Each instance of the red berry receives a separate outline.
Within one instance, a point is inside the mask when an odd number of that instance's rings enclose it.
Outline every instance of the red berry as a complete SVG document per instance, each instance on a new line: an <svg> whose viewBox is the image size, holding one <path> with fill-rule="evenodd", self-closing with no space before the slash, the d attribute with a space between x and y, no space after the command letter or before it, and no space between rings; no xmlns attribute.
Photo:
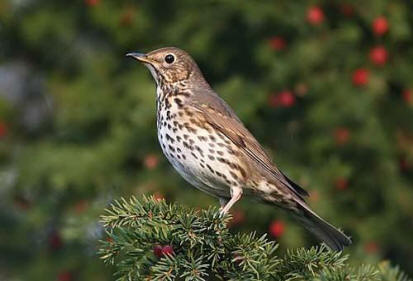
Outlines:
<svg viewBox="0 0 413 281"><path fill-rule="evenodd" d="M275 94L270 95L269 100L269 105L273 107L291 107L295 104L296 100L296 99L292 92L290 91L282 91L281 93Z"/></svg>
<svg viewBox="0 0 413 281"><path fill-rule="evenodd" d="M340 190L344 190L348 188L348 180L345 178L340 177L335 180L334 184L336 188L336 189Z"/></svg>
<svg viewBox="0 0 413 281"><path fill-rule="evenodd" d="M71 272L67 271L65 271L60 273L59 272L57 279L59 281L69 281L73 280L73 276Z"/></svg>
<svg viewBox="0 0 413 281"><path fill-rule="evenodd" d="M236 253L234 253L233 256L234 262L238 264L240 264L244 259L242 256Z"/></svg>
<svg viewBox="0 0 413 281"><path fill-rule="evenodd" d="M269 227L269 232L273 237L278 238L282 236L285 230L285 226L283 221L276 220L272 222Z"/></svg>
<svg viewBox="0 0 413 281"><path fill-rule="evenodd" d="M347 17L350 17L354 15L354 6L348 3L345 3L340 6L340 10L343 15Z"/></svg>
<svg viewBox="0 0 413 281"><path fill-rule="evenodd" d="M100 0L84 0L86 4L87 5L92 7L98 5L100 2Z"/></svg>
<svg viewBox="0 0 413 281"><path fill-rule="evenodd" d="M243 211L238 209L231 211L232 215L232 218L230 222L229 223L229 227L235 226L241 224L245 219L245 215Z"/></svg>
<svg viewBox="0 0 413 281"><path fill-rule="evenodd" d="M402 156L399 159L399 167L401 172L406 172L408 171L410 167L410 163L407 161L406 157Z"/></svg>
<svg viewBox="0 0 413 281"><path fill-rule="evenodd" d="M165 199L164 195L160 192L155 192L153 195L154 199L158 201L164 200Z"/></svg>
<svg viewBox="0 0 413 281"><path fill-rule="evenodd" d="M132 25L134 18L134 11L133 9L129 9L122 13L120 20L120 25L126 27Z"/></svg>
<svg viewBox="0 0 413 281"><path fill-rule="evenodd" d="M287 91L283 91L278 95L279 97L279 101L281 106L286 107L290 107L294 105L295 103L295 96L291 93L293 92Z"/></svg>
<svg viewBox="0 0 413 281"><path fill-rule="evenodd" d="M353 85L358 86L363 86L367 84L369 80L369 72L368 70L363 68L358 68L360 69L356 69L353 73L352 78Z"/></svg>
<svg viewBox="0 0 413 281"><path fill-rule="evenodd" d="M388 31L389 28L387 19L384 17L382 16L375 19L374 20L372 26L373 31L375 35L380 36L384 34Z"/></svg>
<svg viewBox="0 0 413 281"><path fill-rule="evenodd" d="M344 144L348 142L350 138L350 131L347 129L349 128L341 127L335 129L333 134L335 142L340 145Z"/></svg>
<svg viewBox="0 0 413 281"><path fill-rule="evenodd" d="M386 64L388 57L388 53L384 46L376 46L370 50L369 56L371 61L376 65L382 65Z"/></svg>
<svg viewBox="0 0 413 281"><path fill-rule="evenodd" d="M147 169L151 170L156 168L159 162L159 157L157 155L153 154L149 154L145 156L144 161L144 165Z"/></svg>
<svg viewBox="0 0 413 281"><path fill-rule="evenodd" d="M279 36L275 36L269 39L269 44L271 48L278 51L281 50L285 49L287 43L286 42L284 38Z"/></svg>
<svg viewBox="0 0 413 281"><path fill-rule="evenodd" d="M173 247L169 245L167 245L163 247L162 250L162 254L165 255L173 255L174 253Z"/></svg>
<svg viewBox="0 0 413 281"><path fill-rule="evenodd" d="M77 202L74 207L75 212L79 214L84 212L88 208L88 204L89 205L87 200L81 200Z"/></svg>
<svg viewBox="0 0 413 281"><path fill-rule="evenodd" d="M61 248L63 244L62 239L59 232L55 231L54 231L49 235L48 239L49 247L53 250L57 250Z"/></svg>
<svg viewBox="0 0 413 281"><path fill-rule="evenodd" d="M322 23L324 20L324 13L322 9L320 7L316 6L311 6L307 11L307 20L310 24L314 25L318 25Z"/></svg>
<svg viewBox="0 0 413 281"><path fill-rule="evenodd" d="M369 242L364 245L364 247L365 251L370 254L374 254L378 252L379 248L378 244L375 242Z"/></svg>
<svg viewBox="0 0 413 281"><path fill-rule="evenodd" d="M402 94L404 101L408 103L409 104L413 104L413 90L409 89L405 89L407 90L404 90Z"/></svg>
<svg viewBox="0 0 413 281"><path fill-rule="evenodd" d="M297 83L294 88L294 92L295 92L297 96L304 96L306 95L308 91L308 87L307 84L300 82L301 83Z"/></svg>
<svg viewBox="0 0 413 281"><path fill-rule="evenodd" d="M161 258L163 256L162 249L163 249L162 246L158 245L155 245L153 249L153 252L156 257Z"/></svg>
<svg viewBox="0 0 413 281"><path fill-rule="evenodd" d="M7 126L4 122L0 120L0 138L2 138L7 135L8 130Z"/></svg>
<svg viewBox="0 0 413 281"><path fill-rule="evenodd" d="M14 205L19 208L23 210L25 210L30 209L32 204L31 203L28 199L21 195L16 195L14 198Z"/></svg>

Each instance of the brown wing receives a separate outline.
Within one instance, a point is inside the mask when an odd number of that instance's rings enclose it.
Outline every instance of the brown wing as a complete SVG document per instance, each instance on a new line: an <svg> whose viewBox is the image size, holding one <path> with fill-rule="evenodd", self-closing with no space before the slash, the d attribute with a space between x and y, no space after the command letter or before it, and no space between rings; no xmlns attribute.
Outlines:
<svg viewBox="0 0 413 281"><path fill-rule="evenodd" d="M231 140L235 144L239 147L242 148L246 155L268 174L277 182L283 185L289 189L303 200L303 196L308 196L308 193L302 188L286 177L278 168L274 166L270 158L250 132L246 129L230 107L221 99L217 95L211 91L198 96L203 97L195 101L192 101L191 106L198 110L205 117L206 121L214 128L219 131ZM209 97L208 95L213 95Z"/></svg>

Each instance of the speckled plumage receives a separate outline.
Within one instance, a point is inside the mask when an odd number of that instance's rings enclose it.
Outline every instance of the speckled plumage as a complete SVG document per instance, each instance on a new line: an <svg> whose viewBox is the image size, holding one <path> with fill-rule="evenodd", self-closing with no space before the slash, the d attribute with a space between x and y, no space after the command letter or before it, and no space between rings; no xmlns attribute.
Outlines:
<svg viewBox="0 0 413 281"><path fill-rule="evenodd" d="M275 205L287 211L334 250L342 250L344 246L349 245L352 241L342 233L323 220L311 210L305 202L304 198L308 193L284 175L274 164L253 136L244 126L234 112L212 89L206 81L198 67L191 57L185 52L173 47L159 49L147 54L131 53L129 55L144 63L149 69L157 84L157 120L158 138L163 152L173 166L182 177L197 188L209 194L218 198L221 204L221 212L225 213L245 194Z"/></svg>

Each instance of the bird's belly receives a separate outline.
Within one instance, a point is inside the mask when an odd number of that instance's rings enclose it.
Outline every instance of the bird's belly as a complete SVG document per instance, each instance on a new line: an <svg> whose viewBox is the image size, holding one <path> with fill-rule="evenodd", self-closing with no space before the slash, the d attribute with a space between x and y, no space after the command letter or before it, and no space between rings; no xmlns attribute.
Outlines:
<svg viewBox="0 0 413 281"><path fill-rule="evenodd" d="M212 168L211 164L206 163L199 153L193 151L190 145L187 147L178 143L171 144L170 142L165 143L160 139L161 146L164 154L176 171L188 182L200 190L217 197L230 197L229 189L229 185L222 179L216 176L212 171L208 169L208 166Z"/></svg>
<svg viewBox="0 0 413 281"><path fill-rule="evenodd" d="M242 185L241 181L243 174L242 167L238 164L239 160L233 153L233 144L208 127L202 127L194 125L185 125L184 120L172 119L169 122L158 124L158 138L165 156L182 177L197 188L216 197L230 197L230 186Z"/></svg>

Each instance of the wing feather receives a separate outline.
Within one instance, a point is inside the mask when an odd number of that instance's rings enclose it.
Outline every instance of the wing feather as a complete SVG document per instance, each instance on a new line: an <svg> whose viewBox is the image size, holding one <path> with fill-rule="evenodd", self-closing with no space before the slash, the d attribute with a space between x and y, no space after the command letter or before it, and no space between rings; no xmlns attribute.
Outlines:
<svg viewBox="0 0 413 281"><path fill-rule="evenodd" d="M308 194L305 190L285 176L272 162L270 157L265 152L259 143L236 116L235 114L224 101L220 99L218 102L212 103L198 103L194 102L190 105L204 116L207 123L227 137L235 144L242 149L251 161L261 168L277 182L281 184L291 191L301 199L304 200L303 196L308 196Z"/></svg>

